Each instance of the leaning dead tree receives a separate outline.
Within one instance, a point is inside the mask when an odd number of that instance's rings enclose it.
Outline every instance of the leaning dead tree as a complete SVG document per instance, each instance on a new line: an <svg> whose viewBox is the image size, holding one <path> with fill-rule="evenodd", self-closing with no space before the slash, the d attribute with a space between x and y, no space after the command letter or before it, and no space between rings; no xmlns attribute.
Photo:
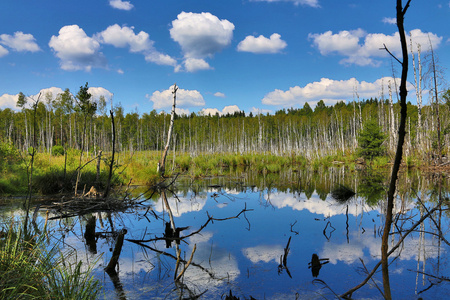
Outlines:
<svg viewBox="0 0 450 300"><path fill-rule="evenodd" d="M384 293L383 295L385 299L392 299L389 277L389 257L407 236L407 234L403 235L401 240L393 247L389 250L388 240L390 235L390 231L393 221L393 208L399 169L402 160L403 148L406 132L407 104L406 105L407 91L406 85L407 83L408 61L408 52L405 32L404 27L404 17L410 5L411 0L408 0L405 6L402 5L402 0L397 0L396 12L397 18L397 25L400 37L403 62L394 56L384 44L384 48L396 61L400 63L402 67L400 89L399 87L400 101L400 122L398 132L398 137L396 153L392 170L388 194L388 198L385 219L385 223L382 237L381 256L381 260L373 269L362 283L343 294L340 297L348 299L351 298L352 293L367 283L381 264L382 272ZM420 223L416 223L412 228L410 232Z"/></svg>
<svg viewBox="0 0 450 300"><path fill-rule="evenodd" d="M165 170L165 165L168 149L169 151L170 142L172 134L174 122L176 103L176 93L178 89L178 88L175 82L172 93L173 95L173 103L172 107L170 123L168 132L167 141L160 161L158 164L158 173L162 176L164 176Z"/></svg>
<svg viewBox="0 0 450 300"><path fill-rule="evenodd" d="M411 0L408 0L404 8L402 4L402 0L397 0L396 14L397 16L397 25L400 37L402 52L402 57L403 61L398 60L402 67L400 89L400 105L401 109L400 116L400 121L398 133L398 139L396 153L389 186L387 207L385 223L382 239L381 253L382 257L381 261L383 278L384 295L385 299L392 299L389 279L388 260L388 239L390 235L390 228L392 223L394 199L399 170L402 158L404 141L406 133L407 103L406 105L407 92L406 83L407 85L408 62L408 52L405 32L404 27L404 17L410 4Z"/></svg>

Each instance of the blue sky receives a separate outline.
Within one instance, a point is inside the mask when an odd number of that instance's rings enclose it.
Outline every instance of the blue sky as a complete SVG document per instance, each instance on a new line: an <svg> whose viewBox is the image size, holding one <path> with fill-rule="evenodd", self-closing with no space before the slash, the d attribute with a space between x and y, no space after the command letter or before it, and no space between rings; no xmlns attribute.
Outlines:
<svg viewBox="0 0 450 300"><path fill-rule="evenodd" d="M393 85L393 64L395 77L400 75L400 67L385 51L379 50L385 44L395 55L401 55L395 17L396 1L326 0L151 0L92 0L1 0L0 5L0 108L14 108L19 91L34 98L39 92L57 94L68 87L74 95L87 81L95 98L103 95L115 104L121 103L126 111L148 112L153 109L169 111L172 103L171 85L178 83L178 112L231 112L238 109L255 113L272 113L279 109L292 107L301 109L306 101L313 107L322 98L329 106L340 100L351 101L358 98L380 97L382 90L387 98L389 82ZM413 1L406 15L405 28L412 38L413 48L417 58L417 44L421 45L423 62L431 41L441 66L450 67L450 0ZM416 103L412 65L410 64L408 101ZM429 101L425 93L423 102Z"/></svg>

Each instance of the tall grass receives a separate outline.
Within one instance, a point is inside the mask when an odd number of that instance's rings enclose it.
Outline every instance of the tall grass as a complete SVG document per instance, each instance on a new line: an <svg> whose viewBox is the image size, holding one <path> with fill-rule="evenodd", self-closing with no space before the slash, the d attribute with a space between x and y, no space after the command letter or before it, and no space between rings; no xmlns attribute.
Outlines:
<svg viewBox="0 0 450 300"><path fill-rule="evenodd" d="M45 234L39 234L37 230L26 235L19 225L11 224L6 231L0 241L0 299L95 299L100 291L100 287L99 282L90 275L91 269L82 272L82 262L69 263L69 259L73 258L75 254L67 253L61 253L55 244L49 251L46 247L46 239Z"/></svg>
<svg viewBox="0 0 450 300"><path fill-rule="evenodd" d="M176 173L185 173L195 178L226 175L238 169L243 171L250 170L255 171L259 174L279 173L285 170L294 169L294 170L307 169L317 171L342 163L351 171L356 169L355 164L356 154L349 152L336 154L320 158L310 159L295 153L287 153L283 155L274 155L270 153L203 153L193 156L188 153L177 152L174 160L173 152L169 152L166 165L166 175L170 176ZM52 194L62 191L73 191L76 171L77 171L79 150L67 149L67 162L64 156L53 156L47 153L39 153L34 164L34 183L33 190L43 194ZM126 184L131 181L134 185L151 185L159 181L160 177L157 171L157 165L162 153L158 151L138 151L133 153L127 152L118 152L114 168L114 185ZM0 177L0 194L24 193L27 189L26 172L25 164L19 159L2 160L0 164L2 173ZM95 154L87 152L82 161L83 169L79 185L80 189L86 184L87 188L94 185L101 190L109 172L110 153L103 153L101 167L100 181L96 183L96 165ZM371 163L374 167L382 169L388 167L389 157L382 157ZM4 146L2 152L15 157L19 153ZM407 166L410 167L418 164L419 159L410 157ZM25 159L27 155L21 154Z"/></svg>

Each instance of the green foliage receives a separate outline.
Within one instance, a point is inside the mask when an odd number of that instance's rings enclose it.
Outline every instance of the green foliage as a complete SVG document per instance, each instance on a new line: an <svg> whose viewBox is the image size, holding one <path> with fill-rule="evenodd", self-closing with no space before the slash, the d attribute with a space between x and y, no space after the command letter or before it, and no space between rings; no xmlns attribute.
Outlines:
<svg viewBox="0 0 450 300"><path fill-rule="evenodd" d="M76 170L69 170L64 173L64 169L60 166L51 165L43 168L37 169L33 181L33 189L38 192L44 195L48 195L73 191L75 184L76 174ZM95 169L93 166L86 169L82 174L79 184L80 187L86 186L88 189L92 186L102 189L104 188L108 177L108 172L105 167L101 170L100 175L99 182L97 182L97 174ZM118 185L121 181L119 177L115 175L111 180L112 185ZM43 159L38 162L44 161Z"/></svg>
<svg viewBox="0 0 450 300"><path fill-rule="evenodd" d="M7 172L5 171L11 170L13 164L18 162L19 158L17 150L16 150L12 144L8 143L1 143L0 141L0 173Z"/></svg>
<svg viewBox="0 0 450 300"><path fill-rule="evenodd" d="M88 84L86 81L85 87L81 86L79 92L78 92L76 97L78 101L79 108L84 115L87 116L92 115L96 112L97 108L97 103L90 101L90 100L92 96L88 91L89 87L88 88Z"/></svg>
<svg viewBox="0 0 450 300"><path fill-rule="evenodd" d="M27 151L29 156L35 155L37 153L37 149L35 147L31 146L32 147L28 147Z"/></svg>
<svg viewBox="0 0 450 300"><path fill-rule="evenodd" d="M64 170L59 167L53 166L44 170L37 170L36 174L33 180L33 189L44 195L55 194L65 191L71 191L73 188L73 183L70 181L73 176L73 171L68 173L64 177Z"/></svg>
<svg viewBox="0 0 450 300"><path fill-rule="evenodd" d="M372 164L371 167L376 169L377 168L383 168L387 166L390 160L389 161L389 157L385 156L378 156L380 157L376 157L372 160Z"/></svg>
<svg viewBox="0 0 450 300"><path fill-rule="evenodd" d="M53 146L51 151L53 156L60 156L64 155L64 147L60 145L57 145Z"/></svg>
<svg viewBox="0 0 450 300"><path fill-rule="evenodd" d="M16 105L21 108L24 108L27 102L26 96L21 92L19 92L18 97L17 103Z"/></svg>
<svg viewBox="0 0 450 300"><path fill-rule="evenodd" d="M26 185L27 181L25 172L20 173L18 172L14 172L14 174L8 174L8 176L2 176L0 179L0 195L9 194L25 194L27 190L27 186Z"/></svg>
<svg viewBox="0 0 450 300"><path fill-rule="evenodd" d="M385 152L385 148L383 144L386 138L386 136L382 131L376 120L372 119L365 123L363 128L360 133L358 138L358 142L359 146L357 151L359 155L367 159L371 160L375 157L382 156Z"/></svg>

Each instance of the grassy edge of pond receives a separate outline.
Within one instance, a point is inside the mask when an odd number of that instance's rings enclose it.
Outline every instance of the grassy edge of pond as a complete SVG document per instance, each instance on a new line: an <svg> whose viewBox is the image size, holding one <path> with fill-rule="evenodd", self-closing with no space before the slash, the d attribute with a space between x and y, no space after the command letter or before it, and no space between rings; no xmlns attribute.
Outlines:
<svg viewBox="0 0 450 300"><path fill-rule="evenodd" d="M365 161L359 158L356 153L349 152L344 154L331 155L310 160L304 156L295 154L276 155L269 153L245 153L241 154L229 153L205 153L193 156L187 153L171 153L167 158L166 176L170 176L176 173L183 173L195 179L210 176L225 176L232 171L242 171L251 170L260 174L279 173L287 169L299 170L306 169L317 171L334 166L344 166L346 170L353 172L368 165L373 169L389 169L392 159L388 156L380 156L369 161ZM75 150L69 150L67 156L61 155L57 156L46 153L39 153L36 158L34 169L33 189L36 193L45 195L56 194L62 191L71 192L73 189L79 152ZM137 185L152 185L160 180L157 170L157 165L160 158L160 151L141 151L132 153L126 152L116 153L116 158L114 169L113 185L118 185L131 183ZM2 176L0 180L0 195L25 195L27 190L27 155L16 152L9 158L5 159L1 170ZM95 154L91 153L83 157L83 164L86 164L82 170L80 186L89 188L94 185L97 189L102 190L106 181L111 154L106 152L101 156L100 171L97 176L97 161ZM423 160L415 156L408 156L402 166L409 168L422 168L427 166Z"/></svg>
<svg viewBox="0 0 450 300"><path fill-rule="evenodd" d="M75 253L61 253L56 242L49 250L47 246L49 237L45 227L41 229L35 224L34 228L29 225L28 232L18 223L12 221L7 224L0 224L0 299L7 299L95 299L101 291L100 281L94 279L91 273L93 265L83 266L81 261L76 261Z"/></svg>

